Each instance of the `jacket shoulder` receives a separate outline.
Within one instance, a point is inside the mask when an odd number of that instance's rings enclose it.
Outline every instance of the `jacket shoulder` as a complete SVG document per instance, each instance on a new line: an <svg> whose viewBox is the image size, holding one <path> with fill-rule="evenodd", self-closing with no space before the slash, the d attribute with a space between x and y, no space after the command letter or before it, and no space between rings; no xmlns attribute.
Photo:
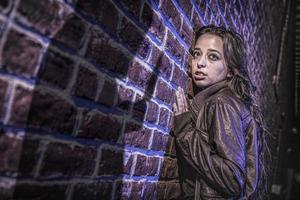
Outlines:
<svg viewBox="0 0 300 200"><path fill-rule="evenodd" d="M219 91L213 95L209 98L208 98L206 103L210 105L217 104L227 105L228 106L235 110L238 114L239 113L242 118L243 118L250 114L250 113L247 107L242 101L242 100L237 97L231 90L229 87L227 87Z"/></svg>

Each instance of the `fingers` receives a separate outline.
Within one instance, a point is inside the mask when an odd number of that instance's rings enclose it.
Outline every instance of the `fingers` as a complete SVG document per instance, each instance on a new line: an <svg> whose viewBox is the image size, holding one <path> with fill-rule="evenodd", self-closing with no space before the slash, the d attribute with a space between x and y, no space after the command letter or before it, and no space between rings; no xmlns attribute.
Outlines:
<svg viewBox="0 0 300 200"><path fill-rule="evenodd" d="M181 104L182 102L182 112L186 112L188 110L187 103L184 91L180 86L179 88L180 98L179 96L180 100Z"/></svg>
<svg viewBox="0 0 300 200"><path fill-rule="evenodd" d="M188 109L187 102L185 97L184 90L180 87L179 87L175 94L176 98L175 97L176 102L173 104L173 108L174 112L175 115L180 114L184 112L188 111Z"/></svg>
<svg viewBox="0 0 300 200"><path fill-rule="evenodd" d="M179 114L178 110L177 105L176 103L173 103L173 112L175 116Z"/></svg>
<svg viewBox="0 0 300 200"><path fill-rule="evenodd" d="M183 112L186 112L188 109L187 103L184 91L180 86L179 89L179 90L181 94L180 95L181 100L183 107Z"/></svg>
<svg viewBox="0 0 300 200"><path fill-rule="evenodd" d="M183 112L183 105L184 107L181 95L181 91L179 90L177 90L176 93L176 100L178 112L181 112L179 113Z"/></svg>

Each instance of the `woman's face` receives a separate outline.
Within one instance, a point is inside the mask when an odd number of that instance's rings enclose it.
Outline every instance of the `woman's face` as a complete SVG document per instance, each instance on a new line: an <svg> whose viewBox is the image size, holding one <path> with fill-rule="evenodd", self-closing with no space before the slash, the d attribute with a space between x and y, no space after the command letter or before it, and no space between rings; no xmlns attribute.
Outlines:
<svg viewBox="0 0 300 200"><path fill-rule="evenodd" d="M195 45L192 55L193 56L191 66L192 64L192 79L196 86L203 89L225 79L228 71L228 68L224 58L223 45L223 41L221 37L212 34L206 33L198 38Z"/></svg>

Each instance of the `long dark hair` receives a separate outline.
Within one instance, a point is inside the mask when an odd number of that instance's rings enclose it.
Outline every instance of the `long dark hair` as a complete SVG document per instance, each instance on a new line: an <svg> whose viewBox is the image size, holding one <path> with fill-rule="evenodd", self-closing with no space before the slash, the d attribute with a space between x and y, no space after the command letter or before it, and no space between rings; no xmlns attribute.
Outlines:
<svg viewBox="0 0 300 200"><path fill-rule="evenodd" d="M258 137L259 141L259 155L259 177L258 188L255 199L267 199L268 192L269 186L268 178L270 173L270 165L271 159L270 152L268 143L270 134L265 124L263 119L261 110L256 102L255 93L256 88L250 79L247 67L247 60L246 49L244 41L242 37L237 33L233 31L229 30L224 27L219 27L212 25L202 27L195 32L194 45L198 38L202 35L206 33L212 34L221 37L223 41L223 45L225 61L228 67L231 74L228 79L228 85L234 94L244 102L244 103L249 109L252 115L260 128L260 134Z"/></svg>

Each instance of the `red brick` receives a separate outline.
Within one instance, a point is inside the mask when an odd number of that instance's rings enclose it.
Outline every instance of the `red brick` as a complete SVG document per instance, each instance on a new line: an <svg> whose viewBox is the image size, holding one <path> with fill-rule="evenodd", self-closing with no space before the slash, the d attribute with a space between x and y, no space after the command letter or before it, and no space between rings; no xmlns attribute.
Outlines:
<svg viewBox="0 0 300 200"><path fill-rule="evenodd" d="M177 182L169 182L167 183L166 184L166 188L165 199L178 199L181 193L181 191L180 184Z"/></svg>
<svg viewBox="0 0 300 200"><path fill-rule="evenodd" d="M68 101L64 99L53 93L40 89L41 90L36 89L33 94L28 120L28 124L35 127L39 128L40 127L47 128L68 134L71 134L73 131L73 126L74 128L77 112L76 107Z"/></svg>
<svg viewBox="0 0 300 200"><path fill-rule="evenodd" d="M205 12L207 5L206 0L196 0L199 1L195 4L198 5L199 10L203 13L205 13Z"/></svg>
<svg viewBox="0 0 300 200"><path fill-rule="evenodd" d="M3 117L4 117L4 106L6 95L8 84L8 82L4 80L0 79L0 118L1 122Z"/></svg>
<svg viewBox="0 0 300 200"><path fill-rule="evenodd" d="M2 37L5 30L6 30L7 26L6 22L1 20L0 18L0 41Z"/></svg>
<svg viewBox="0 0 300 200"><path fill-rule="evenodd" d="M187 44L189 46L193 45L192 44L193 36L193 31L185 21L184 21L182 26L182 30L181 30L180 34L183 39Z"/></svg>
<svg viewBox="0 0 300 200"><path fill-rule="evenodd" d="M146 59L148 56L150 52L151 46L150 42L142 32L138 30L136 26L134 25L129 21L125 18L123 18L119 32L119 37L127 46L134 54L138 54L139 55L144 59Z"/></svg>
<svg viewBox="0 0 300 200"><path fill-rule="evenodd" d="M135 122L137 121L127 121L126 123L124 132L126 133L138 131L142 129L143 125L140 123Z"/></svg>
<svg viewBox="0 0 300 200"><path fill-rule="evenodd" d="M94 147L82 147L78 146L72 147L68 144L56 143L49 143L47 147L41 167L40 172L40 176L45 177L61 177L65 176L84 175L89 176L87 175L92 175L95 166L96 150Z"/></svg>
<svg viewBox="0 0 300 200"><path fill-rule="evenodd" d="M123 167L124 165L123 173L127 174L131 174L131 170L133 166L134 163L133 162L135 156L134 155L132 152L126 151L128 152L124 152L123 161Z"/></svg>
<svg viewBox="0 0 300 200"><path fill-rule="evenodd" d="M98 86L98 77L96 73L83 66L80 66L77 76L75 84L73 90L74 95L88 99L93 100L95 99Z"/></svg>
<svg viewBox="0 0 300 200"><path fill-rule="evenodd" d="M21 154L22 148L22 140L21 140L12 134L9 136L4 133L1 133L0 136L0 174L3 175L11 175L18 172L19 163L19 159Z"/></svg>
<svg viewBox="0 0 300 200"><path fill-rule="evenodd" d="M125 181L118 181L116 184L116 190L114 195L114 199L131 200L138 200L142 198L142 194L143 182L127 181L123 180Z"/></svg>
<svg viewBox="0 0 300 200"><path fill-rule="evenodd" d="M54 37L55 39L68 47L75 49L73 50L78 50L81 46L84 39L84 36L87 30L88 26L87 22L84 22L82 19L75 15L72 15L66 20L63 26L57 33Z"/></svg>
<svg viewBox="0 0 300 200"><path fill-rule="evenodd" d="M161 151L166 151L167 153L167 147L169 139L170 141L169 136L165 135L160 132L155 130L153 134L152 146L151 147L152 150Z"/></svg>
<svg viewBox="0 0 300 200"><path fill-rule="evenodd" d="M130 196L130 192L131 188L132 187L131 182L123 180L119 180L117 181L116 182L116 188L114 194L114 199L116 199L129 200Z"/></svg>
<svg viewBox="0 0 300 200"><path fill-rule="evenodd" d="M179 41L175 38L171 32L168 32L168 37L166 43L166 50L172 54L180 63L183 61L184 54L184 50L182 46L180 45Z"/></svg>
<svg viewBox="0 0 300 200"><path fill-rule="evenodd" d="M86 57L90 60L98 65L118 74L123 76L127 75L127 72L128 68L131 58L124 54L125 53L118 48L117 48L111 45L108 39L104 37L102 33L101 33L97 30L92 30L90 40L89 39L87 50L85 56Z"/></svg>
<svg viewBox="0 0 300 200"><path fill-rule="evenodd" d="M181 189L179 184L178 182L170 181L165 182L159 181L157 185L157 189L158 199L179 199L180 193L181 193Z"/></svg>
<svg viewBox="0 0 300 200"><path fill-rule="evenodd" d="M161 9L166 17L169 19L176 29L178 31L179 31L181 24L181 15L177 9L176 8L172 1L167 0L163 0L161 4Z"/></svg>
<svg viewBox="0 0 300 200"><path fill-rule="evenodd" d="M168 127L168 125L170 113L166 108L161 107L160 110L159 120L158 124L161 126L166 127Z"/></svg>
<svg viewBox="0 0 300 200"><path fill-rule="evenodd" d="M245 23L245 15L243 14L241 14L239 18L240 20L240 29L242 29L242 25L246 24ZM268 35L267 33L266 35Z"/></svg>
<svg viewBox="0 0 300 200"><path fill-rule="evenodd" d="M224 22L223 17L221 15L217 15L215 18L216 18L216 24L217 22L218 26L221 26L226 27L226 26Z"/></svg>
<svg viewBox="0 0 300 200"><path fill-rule="evenodd" d="M139 62L134 62L129 68L128 75L129 79L135 83L138 86L143 89L146 89L147 86L154 83L149 82L151 81L151 78L152 72L148 70L143 66L138 63Z"/></svg>
<svg viewBox="0 0 300 200"><path fill-rule="evenodd" d="M219 0L210 0L209 6L211 9L212 13L216 16L222 14L219 12L218 3L217 1Z"/></svg>
<svg viewBox="0 0 300 200"><path fill-rule="evenodd" d="M192 8L193 6L189 0L179 0L179 3L181 7L185 13L188 18L190 19L191 17Z"/></svg>
<svg viewBox="0 0 300 200"><path fill-rule="evenodd" d="M113 6L111 2L105 0L105 1L102 0L101 2L101 6L103 10L102 15L100 19L101 23L105 25L112 33L116 33L117 29L115 29L119 26L117 26L120 19L117 9ZM108 11L110 12L107 12Z"/></svg>
<svg viewBox="0 0 300 200"><path fill-rule="evenodd" d="M160 49L155 46L153 46L150 59L149 62L152 66L155 66L158 61L161 60L162 55L163 53Z"/></svg>
<svg viewBox="0 0 300 200"><path fill-rule="evenodd" d="M207 23L213 23L211 19L213 19L214 15L213 17L213 12L211 8L208 6L206 6L204 18L205 19Z"/></svg>
<svg viewBox="0 0 300 200"><path fill-rule="evenodd" d="M159 163L159 158L157 157L149 157L142 155L137 155L136 165L134 175L139 176L155 176L157 172Z"/></svg>
<svg viewBox="0 0 300 200"><path fill-rule="evenodd" d="M86 200L107 199L111 199L112 187L112 182L104 181L100 181L102 182L88 183L80 183L75 185L72 196L72 200Z"/></svg>
<svg viewBox="0 0 300 200"><path fill-rule="evenodd" d="M166 199L166 194L165 196L166 188L166 183L162 181L158 181L157 184L157 199Z"/></svg>
<svg viewBox="0 0 300 200"><path fill-rule="evenodd" d="M175 159L168 157L164 157L164 158L161 165L160 173L159 177L162 179L173 179L178 178L178 172L177 159Z"/></svg>
<svg viewBox="0 0 300 200"><path fill-rule="evenodd" d="M14 99L13 100L10 117L9 122L10 124L14 124L23 126L26 124L29 112L30 112L32 100L32 91L29 89L25 88L21 85L17 85L15 89Z"/></svg>
<svg viewBox="0 0 300 200"><path fill-rule="evenodd" d="M155 182L146 182L145 184L145 188L143 194L143 199L158 199L157 192L157 183Z"/></svg>
<svg viewBox="0 0 300 200"><path fill-rule="evenodd" d="M161 18L157 15L147 3L145 3L144 6L142 13L141 20L149 31L155 35L160 41L164 41L163 40L165 33L165 27L163 23Z"/></svg>
<svg viewBox="0 0 300 200"><path fill-rule="evenodd" d="M132 106L133 98L133 90L132 90L128 88L126 88L122 85L120 85L118 93L118 97L117 106L122 109L128 111L129 111L131 104Z"/></svg>
<svg viewBox="0 0 300 200"><path fill-rule="evenodd" d="M10 72L28 77L35 76L35 72L37 65L38 59L40 55L42 46L37 42L33 39L21 33L19 33L13 30L10 30L6 41L3 48L2 57L2 62L3 68Z"/></svg>
<svg viewBox="0 0 300 200"><path fill-rule="evenodd" d="M129 0L121 0L122 3L131 14L138 20L139 20L140 13L142 5L143 2L140 0L135 1L135 3L131 3L133 2Z"/></svg>
<svg viewBox="0 0 300 200"><path fill-rule="evenodd" d="M161 0L153 0L152 2L155 8L158 8L159 5Z"/></svg>
<svg viewBox="0 0 300 200"><path fill-rule="evenodd" d="M101 113L97 112L92 112L84 111L82 121L78 131L78 136L87 138L96 139L96 138L104 140L115 141L118 139L120 132L122 128L122 122L114 116L112 115L105 115Z"/></svg>
<svg viewBox="0 0 300 200"><path fill-rule="evenodd" d="M132 182L132 185L130 195L130 200L137 200L141 199L143 187L143 184L145 183L141 182Z"/></svg>
<svg viewBox="0 0 300 200"><path fill-rule="evenodd" d="M203 26L202 21L201 21L199 16L198 15L196 11L194 11L192 19L192 21L194 25L193 30L194 28L194 32L195 31L201 27Z"/></svg>
<svg viewBox="0 0 300 200"><path fill-rule="evenodd" d="M34 183L20 183L18 181L14 192L14 198L12 199L33 199L46 200L53 199L58 200L62 200L67 198L66 196L68 185L64 184L56 184L50 183L48 184L36 182Z"/></svg>
<svg viewBox="0 0 300 200"><path fill-rule="evenodd" d="M234 4L234 5L236 12L235 14L238 16L241 14L242 8L242 4L241 6L240 1L236 0Z"/></svg>
<svg viewBox="0 0 300 200"><path fill-rule="evenodd" d="M116 33L117 31L118 24L119 18L120 18L117 10L113 4L108 0L103 0L94 2L94 1L79 0L74 4L75 8L84 13L91 16L95 19L101 23L112 33Z"/></svg>
<svg viewBox="0 0 300 200"><path fill-rule="evenodd" d="M164 81L160 80L159 80L156 86L156 97L160 98L160 99L166 103L171 105L173 101L174 97L173 96L173 92L172 88L169 88L171 87L167 85Z"/></svg>
<svg viewBox="0 0 300 200"><path fill-rule="evenodd" d="M19 174L23 176L33 176L34 174L34 170L40 158L39 146L40 142L39 140L35 140L28 136L29 133L26 133L26 135L24 138L22 146L22 150L19 162Z"/></svg>
<svg viewBox="0 0 300 200"><path fill-rule="evenodd" d="M138 120L139 121L143 121L145 116L145 111L146 113L147 107L146 100L141 96L137 94L136 99L133 105L132 116L134 118Z"/></svg>
<svg viewBox="0 0 300 200"><path fill-rule="evenodd" d="M58 1L44 0L45 1L27 0L21 0L17 12L18 13L17 17L20 21L24 21L23 16L29 24L29 25L33 27L37 30L44 34L53 36L63 27L68 16L70 15L71 11L66 5Z"/></svg>
<svg viewBox="0 0 300 200"><path fill-rule="evenodd" d="M147 149L148 147L151 134L151 130L146 128L141 128L140 130L132 131L128 132L124 131L123 139L122 140L124 144L136 147L141 148Z"/></svg>
<svg viewBox="0 0 300 200"><path fill-rule="evenodd" d="M43 61L40 69L39 74L40 79L60 88L64 89L66 88L68 84L73 71L74 63L71 59L59 53L49 49L46 54Z"/></svg>
<svg viewBox="0 0 300 200"><path fill-rule="evenodd" d="M158 118L158 105L156 103L149 101L148 103L147 110L146 119L145 117L146 121L147 121L151 123L156 123L156 122Z"/></svg>
<svg viewBox="0 0 300 200"><path fill-rule="evenodd" d="M187 84L187 79L188 77L185 72L181 70L178 65L174 65L173 75L172 78L172 82L173 82L178 86L179 86L184 89L186 88Z"/></svg>
<svg viewBox="0 0 300 200"><path fill-rule="evenodd" d="M227 23L230 28L233 28L233 26L231 18L231 12L232 14L234 10L233 10L232 6L229 5L231 4L227 4L226 9L225 15L224 15L226 23Z"/></svg>
<svg viewBox="0 0 300 200"><path fill-rule="evenodd" d="M150 64L153 65L155 70L153 71L157 71L160 72L161 75L167 79L169 79L171 74L172 69L172 65L168 57L161 51L157 48L155 47L154 46L152 50Z"/></svg>
<svg viewBox="0 0 300 200"><path fill-rule="evenodd" d="M106 79L100 93L98 98L97 101L99 103L101 103L107 106L111 107L115 105L115 99L118 94L117 87L117 85L115 81L108 80Z"/></svg>
<svg viewBox="0 0 300 200"><path fill-rule="evenodd" d="M218 0L219 10L220 10L222 15L224 15L226 7L226 0Z"/></svg>
<svg viewBox="0 0 300 200"><path fill-rule="evenodd" d="M126 163L127 167L127 170L125 170L126 168L123 163L124 163L124 153L122 150L102 149L101 152L101 156L100 161L98 167L98 175L119 175L127 171L128 174L129 172L128 167L132 165L132 160Z"/></svg>

